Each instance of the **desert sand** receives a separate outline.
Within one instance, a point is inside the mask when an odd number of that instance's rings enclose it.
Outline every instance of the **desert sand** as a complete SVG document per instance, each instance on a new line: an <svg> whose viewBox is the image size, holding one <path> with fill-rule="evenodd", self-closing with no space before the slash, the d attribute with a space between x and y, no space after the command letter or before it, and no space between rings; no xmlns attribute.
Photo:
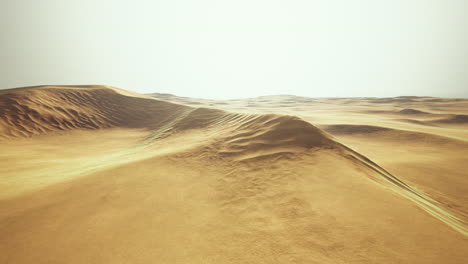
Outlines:
<svg viewBox="0 0 468 264"><path fill-rule="evenodd" d="M212 100L188 98L165 94L143 95L112 87L111 86L42 86L0 90L0 263L466 263L468 257L468 99L421 97L370 98L312 98L283 95L233 100Z"/></svg>

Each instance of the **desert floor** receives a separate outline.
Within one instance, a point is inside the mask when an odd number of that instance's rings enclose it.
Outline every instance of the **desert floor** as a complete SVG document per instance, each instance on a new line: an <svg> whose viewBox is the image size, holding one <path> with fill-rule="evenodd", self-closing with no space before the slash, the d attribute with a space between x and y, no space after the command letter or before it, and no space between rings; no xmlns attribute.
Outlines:
<svg viewBox="0 0 468 264"><path fill-rule="evenodd" d="M365 98L312 98L283 95L233 100L213 100L186 98L165 94L142 95L107 86L40 86L0 90L0 263L461 263L468 262L468 100L426 97Z"/></svg>

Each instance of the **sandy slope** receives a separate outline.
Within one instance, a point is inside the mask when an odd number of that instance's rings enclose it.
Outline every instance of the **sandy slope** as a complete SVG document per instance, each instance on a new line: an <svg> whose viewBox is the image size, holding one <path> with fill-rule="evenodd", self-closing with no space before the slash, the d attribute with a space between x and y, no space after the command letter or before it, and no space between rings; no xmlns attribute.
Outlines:
<svg viewBox="0 0 468 264"><path fill-rule="evenodd" d="M468 99L459 99L424 97L368 98L310 98L285 95L277 96L269 96L238 100L220 101L185 98L164 94L153 94L153 97L199 107L209 106L234 111L286 114L298 116L329 133L335 140L348 146L369 158L399 178L417 187L443 203L464 218L468 218L468 124L466 120L468 113Z"/></svg>
<svg viewBox="0 0 468 264"><path fill-rule="evenodd" d="M370 102L310 102L308 98L272 97L222 102L162 96L157 100L109 87L95 86L46 86L2 91L0 95L0 122L2 151L0 155L0 263L464 263L468 257L468 244L465 208L466 174L435 175L421 179L416 172L419 166L404 167L402 159L409 158L409 164L431 163L418 154L431 146L432 150L447 149L433 154L432 159L447 165L439 169L447 174L463 168L466 130L458 115L432 109L396 111L392 99L384 106L364 106ZM397 141L413 152L395 157L375 150L392 147ZM407 129L416 126L432 127L430 133ZM467 109L451 101L444 103L448 109ZM396 120L407 115L425 125ZM446 155L457 149L458 161ZM424 145L420 139L428 136L429 146ZM210 109L214 106L235 112ZM442 136L444 129L450 129L450 133ZM351 117L355 122L342 122Z"/></svg>

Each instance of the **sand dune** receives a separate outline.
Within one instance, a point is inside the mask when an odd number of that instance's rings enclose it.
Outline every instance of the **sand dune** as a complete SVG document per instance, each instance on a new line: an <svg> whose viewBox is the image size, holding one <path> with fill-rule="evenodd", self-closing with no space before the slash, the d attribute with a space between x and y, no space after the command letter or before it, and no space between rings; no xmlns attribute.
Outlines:
<svg viewBox="0 0 468 264"><path fill-rule="evenodd" d="M146 98L127 96L122 95L115 89L91 86L77 87L58 86L54 87L39 87L3 92L0 96L0 105L2 112L1 126L2 130L1 136L30 136L58 130L89 129L98 129L116 127L140 128L147 127L154 128L163 122L160 117L169 117L171 113L181 111L184 107L162 102L153 105L154 100Z"/></svg>
<svg viewBox="0 0 468 264"><path fill-rule="evenodd" d="M332 134L366 134L380 132L385 131L389 131L392 129L383 127L366 125L351 125L341 124L339 125L332 125L324 126L324 130Z"/></svg>
<svg viewBox="0 0 468 264"><path fill-rule="evenodd" d="M429 113L415 109L407 108L403 109L398 112L401 114L414 115L429 114Z"/></svg>
<svg viewBox="0 0 468 264"><path fill-rule="evenodd" d="M454 115L448 118L435 120L432 122L439 123L456 124L468 124L468 115Z"/></svg>
<svg viewBox="0 0 468 264"><path fill-rule="evenodd" d="M468 148L467 131L442 123L433 127L399 121L394 115L426 122L427 112L440 115L465 114L465 101L435 100L429 97L369 98L307 98L287 95L222 101L185 98L164 94L141 95L106 86L42 86L5 90L0 93L0 141L3 150L0 154L0 263L464 263L468 257L467 196L464 153ZM444 165L431 174L426 167L439 161ZM396 146L400 147L403 154L393 155ZM421 156L426 151L432 155Z"/></svg>

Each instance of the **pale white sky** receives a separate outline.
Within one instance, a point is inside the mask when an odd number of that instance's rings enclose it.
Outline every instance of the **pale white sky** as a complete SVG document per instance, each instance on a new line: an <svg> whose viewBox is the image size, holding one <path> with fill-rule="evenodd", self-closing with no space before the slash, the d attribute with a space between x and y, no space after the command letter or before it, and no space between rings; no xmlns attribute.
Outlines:
<svg viewBox="0 0 468 264"><path fill-rule="evenodd" d="M277 94L290 94L315 97L332 96L380 96L421 95L455 97L468 97L468 0L237 0L233 1L211 0L28 0L0 0L0 71L0 89L41 84L107 84L143 93L158 92L202 98L235 98Z"/></svg>

